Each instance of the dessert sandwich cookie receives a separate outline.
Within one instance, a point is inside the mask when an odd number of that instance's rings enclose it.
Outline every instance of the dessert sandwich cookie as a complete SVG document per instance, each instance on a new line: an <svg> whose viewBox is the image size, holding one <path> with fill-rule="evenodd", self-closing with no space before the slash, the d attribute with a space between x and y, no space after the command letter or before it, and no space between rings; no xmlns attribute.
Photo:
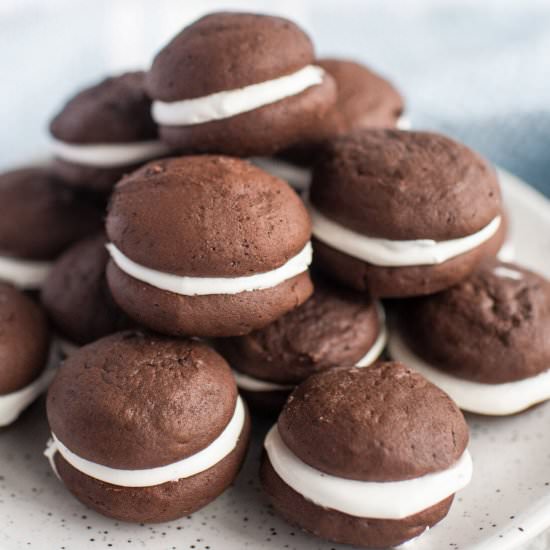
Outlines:
<svg viewBox="0 0 550 550"><path fill-rule="evenodd" d="M470 482L472 470L471 458L467 450L468 428L461 412L447 395L420 375L399 363L381 362L370 368L340 367L312 375L292 393L276 423L266 436L260 474L263 487L276 511L291 523L317 536L336 542L371 548L391 547L417 537L447 515L455 493Z"/></svg>
<svg viewBox="0 0 550 550"><path fill-rule="evenodd" d="M314 49L310 39L297 25L286 19L263 15L221 12L207 15L182 30L156 57L146 78L147 91L153 100L152 114L159 127L160 136L168 145L185 152L223 153L238 156L269 155L293 144L313 138L319 130L321 119L336 97L334 81L315 61Z"/></svg>
<svg viewBox="0 0 550 550"><path fill-rule="evenodd" d="M476 153L444 136L425 132L389 130L359 130L326 143L315 167L309 201L314 236L315 264L336 279L357 290L367 290L375 297L401 297L430 294L454 285L467 276L487 256L489 247L499 248L505 237L498 180L493 169Z"/></svg>
<svg viewBox="0 0 550 550"><path fill-rule="evenodd" d="M362 64L347 59L319 59L316 63L334 78L336 83L337 101L324 115L321 126L312 141L302 142L274 157L261 157L253 160L258 166L290 183L295 189L302 191L308 189L311 179L311 171L323 140L346 134L355 129L362 128L391 128L407 126L408 122L404 115L404 101L398 90L389 82Z"/></svg>
<svg viewBox="0 0 550 550"><path fill-rule="evenodd" d="M0 219L0 280L9 282L20 288L27 290L39 290L55 259L71 244L101 229L104 209L100 201L89 193L66 186L47 168L24 168L0 174L0 204L2 208Z"/></svg>
<svg viewBox="0 0 550 550"><path fill-rule="evenodd" d="M494 238L490 239L482 245L482 256L483 260L490 260L498 258L499 260L513 262L514 260L515 253L513 244L511 240L510 219L505 207L502 207L500 215L500 227Z"/></svg>
<svg viewBox="0 0 550 550"><path fill-rule="evenodd" d="M61 355L65 357L81 346L92 342L104 336L132 327L133 323L115 303L107 284L105 271L109 256L106 246L105 234L101 233L78 242L67 250L54 264L42 287L41 299L45 309L55 328Z"/></svg>
<svg viewBox="0 0 550 550"><path fill-rule="evenodd" d="M165 334L209 337L242 335L264 326L303 303L313 291L308 269L311 259L310 220L302 201L286 183L239 159L206 155L168 159L148 164L119 182L111 199L107 221L108 246L111 256L107 269L108 282L115 300L126 313L141 325Z"/></svg>
<svg viewBox="0 0 550 550"><path fill-rule="evenodd" d="M81 91L68 102L50 124L51 148L55 158L54 169L68 183L92 188L102 192L110 191L112 187L124 174L132 171L149 160L163 156L169 152L169 148L159 140L156 126L151 117L151 102L144 91L144 72L132 72L108 78L95 85Z"/></svg>
<svg viewBox="0 0 550 550"><path fill-rule="evenodd" d="M38 304L11 285L0 282L0 427L4 427L15 421L18 417L47 387L53 377L53 369L47 368L50 342L50 336L46 316Z"/></svg>
<svg viewBox="0 0 550 550"><path fill-rule="evenodd" d="M446 291L430 296L404 301L398 310L388 347L392 357L405 362L447 392L463 410L486 415L505 415L514 414L550 398L550 281L515 264L487 260L468 278Z"/></svg>
<svg viewBox="0 0 550 550"><path fill-rule="evenodd" d="M314 280L314 293L304 304L265 327L244 336L216 340L216 347L233 368L238 387L251 406L257 410L269 413L278 413L295 386L312 374L329 368L335 365L354 365L366 367L372 365L383 351L386 341L386 332L384 311L381 303L371 300L366 294L359 294L335 285L316 276Z"/></svg>
<svg viewBox="0 0 550 550"><path fill-rule="evenodd" d="M55 472L73 495L87 506L109 517L129 522L165 522L193 513L217 497L233 482L245 457L250 429L248 413L238 393L230 368L221 356L205 345L194 340L165 338L134 331L126 331L103 338L76 351L61 366L48 392L47 413L52 435L45 452Z"/></svg>

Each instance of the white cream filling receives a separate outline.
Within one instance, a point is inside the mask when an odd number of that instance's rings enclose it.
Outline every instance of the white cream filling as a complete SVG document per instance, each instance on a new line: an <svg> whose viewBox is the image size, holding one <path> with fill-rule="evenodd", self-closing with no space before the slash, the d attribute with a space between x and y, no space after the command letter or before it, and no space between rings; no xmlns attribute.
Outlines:
<svg viewBox="0 0 550 550"><path fill-rule="evenodd" d="M276 102L291 96L299 94L308 88L321 83L325 73L321 67L309 65L293 73L271 80L247 86L237 89L218 92L202 97L171 102L154 101L152 105L152 117L159 125L180 125L185 126L203 123L232 117Z"/></svg>
<svg viewBox="0 0 550 550"><path fill-rule="evenodd" d="M513 262L516 256L515 251L514 243L510 240L506 240L501 247L497 254L498 259L503 262Z"/></svg>
<svg viewBox="0 0 550 550"><path fill-rule="evenodd" d="M310 466L297 457L284 443L275 424L267 434L264 445L271 464L274 470L285 483L308 500L321 507L338 511L356 517L382 519L402 519L422 511L452 495L467 485L472 477L472 463L469 451L465 451L455 464L448 469L408 480L380 482L353 480L335 476L322 472Z"/></svg>
<svg viewBox="0 0 550 550"><path fill-rule="evenodd" d="M170 152L170 148L158 140L154 140L128 143L75 144L51 139L51 149L54 156L71 163L102 168L110 168L127 166L163 156Z"/></svg>
<svg viewBox="0 0 550 550"><path fill-rule="evenodd" d="M63 360L67 358L74 353L79 349L80 349L80 345L74 343L66 339L59 337L57 337L56 341L58 349L58 354L61 360Z"/></svg>
<svg viewBox="0 0 550 550"><path fill-rule="evenodd" d="M404 241L370 237L349 229L330 219L325 216L309 203L309 209L313 226L313 235L322 242L348 255L377 266L399 267L440 264L453 258L476 248L491 238L497 231L501 222L501 217L497 216L487 225L479 231L465 237L442 241L437 241L429 239L405 240Z"/></svg>
<svg viewBox="0 0 550 550"><path fill-rule="evenodd" d="M396 123L396 128L400 130L407 131L411 130L412 128L412 124L411 120L407 115L403 114L398 118L398 119Z"/></svg>
<svg viewBox="0 0 550 550"><path fill-rule="evenodd" d="M8 282L21 289L39 289L45 280L54 262L42 261L37 261L4 256L0 256L0 280Z"/></svg>
<svg viewBox="0 0 550 550"><path fill-rule="evenodd" d="M262 380L240 372L235 369L232 369L237 385L240 389L252 392L288 391L292 390L296 386L292 384L282 384L265 380Z"/></svg>
<svg viewBox="0 0 550 550"><path fill-rule="evenodd" d="M493 273L498 277L503 278L509 278L515 280L519 280L523 279L523 275L520 271L503 266L498 266L493 269Z"/></svg>
<svg viewBox="0 0 550 550"><path fill-rule="evenodd" d="M372 365L378 358L380 356L386 345L388 337L386 322L386 317L384 307L380 301L376 301L375 304L378 316L380 329L376 340L370 349L356 364L357 367L363 367Z"/></svg>
<svg viewBox="0 0 550 550"><path fill-rule="evenodd" d="M398 330L391 330L388 346L388 351L393 359L401 361L409 367L417 371L448 394L462 410L485 415L498 416L515 414L543 401L550 399L550 370L529 378L513 382L491 384L476 382L456 377L446 373L429 364L417 355L408 347Z"/></svg>
<svg viewBox="0 0 550 550"><path fill-rule="evenodd" d="M106 245L112 259L121 270L133 278L160 289L182 295L191 296L225 294L237 294L242 292L260 290L274 287L289 279L307 270L312 258L311 243L308 242L300 252L281 266L271 271L240 277L190 277L161 272L141 265L128 258L112 242Z"/></svg>
<svg viewBox="0 0 550 550"><path fill-rule="evenodd" d="M239 395L233 416L223 431L210 445L191 456L174 463L154 468L135 470L116 469L92 462L77 455L71 451L58 440L53 432L44 454L52 465L52 469L56 472L53 457L57 451L74 468L88 476L110 484L125 487L149 487L190 477L209 469L218 463L231 453L236 447L243 428L246 416L245 410L242 400Z"/></svg>
<svg viewBox="0 0 550 550"><path fill-rule="evenodd" d="M291 390L296 386L293 384L283 384L259 379L233 369L233 373L238 387L241 389L252 392L287 391ZM367 353L355 363L357 367L364 367L372 365L381 354L387 342L387 329L385 323L385 315L383 307L381 303L377 301L376 305L380 322L380 331L375 341Z"/></svg>
<svg viewBox="0 0 550 550"><path fill-rule="evenodd" d="M281 159L272 157L253 157L250 160L254 165L276 177L288 182L293 188L299 191L305 191L309 188L311 180L312 172L310 168L299 166Z"/></svg>
<svg viewBox="0 0 550 550"><path fill-rule="evenodd" d="M44 392L52 381L55 374L55 369L51 367L46 367L39 377L30 384L23 388L14 392L8 394L0 395L0 427L7 426L16 420L22 412Z"/></svg>

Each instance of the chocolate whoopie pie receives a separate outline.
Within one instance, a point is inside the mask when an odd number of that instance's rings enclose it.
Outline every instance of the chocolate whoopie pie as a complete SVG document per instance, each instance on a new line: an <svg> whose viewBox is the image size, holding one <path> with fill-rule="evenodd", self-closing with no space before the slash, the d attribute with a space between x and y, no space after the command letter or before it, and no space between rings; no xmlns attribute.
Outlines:
<svg viewBox="0 0 550 550"><path fill-rule="evenodd" d="M378 548L394 546L416 537L445 517L451 505L455 493L470 481L472 465L468 450L468 427L459 409L446 394L420 375L398 363L386 362L369 368L347 367L334 368L311 376L292 393L276 424L267 435L261 469L262 485L275 509L288 521L315 535L335 542Z"/></svg>
<svg viewBox="0 0 550 550"><path fill-rule="evenodd" d="M205 345L194 340L165 338L138 332L126 331L103 338L76 351L62 364L48 393L47 410L52 438L45 453L59 477L76 498L101 514L125 521L138 522L159 522L168 521L194 512L221 494L234 480L244 459L249 437L250 423L247 411L238 393L230 368L221 356Z"/></svg>
<svg viewBox="0 0 550 550"><path fill-rule="evenodd" d="M494 241L503 242L505 233L498 180L493 169L476 153L444 136L425 132L389 130L359 130L326 143L315 167L310 197L316 265L343 283L358 290L367 290L377 297L400 297L429 294L445 289L465 278L487 254Z"/></svg>
<svg viewBox="0 0 550 550"><path fill-rule="evenodd" d="M242 335L264 326L303 303L313 291L308 269L311 257L309 216L301 200L287 184L242 160L218 156L189 156L150 163L124 179L117 185L110 204L107 225L111 258L107 270L108 281L115 300L126 313L141 325L165 334L213 337Z"/></svg>
<svg viewBox="0 0 550 550"><path fill-rule="evenodd" d="M487 261L460 284L435 295L404 301L398 310L400 314L390 339L389 349L393 358L404 361L446 391L462 409L482 414L493 415L514 414L542 401L550 399L550 282L542 277L515 264Z"/></svg>
<svg viewBox="0 0 550 550"><path fill-rule="evenodd" d="M106 236L102 233L77 243L67 250L54 264L42 287L41 298L45 308L56 329L63 355L69 355L75 348L92 342L102 337L130 327L134 324L115 303L108 287L105 273L109 255L106 246Z"/></svg>
<svg viewBox="0 0 550 550"><path fill-rule="evenodd" d="M16 420L20 413L44 391L51 380L53 371L46 368L48 360L49 342L49 331L46 316L38 304L11 285L0 282L0 427L6 426Z"/></svg>
<svg viewBox="0 0 550 550"><path fill-rule="evenodd" d="M65 249L78 240L100 230L104 211L101 201L89 193L66 186L46 168L24 168L0 174L0 204L2 208L0 219L0 280L4 280L24 289L38 289L47 275L52 263Z"/></svg>
<svg viewBox="0 0 550 550"><path fill-rule="evenodd" d="M156 57L146 78L147 91L153 99L153 117L159 125L161 138L171 146L187 152L223 153L237 156L268 155L296 143L313 139L320 128L320 120L336 98L335 86L331 77L315 63L314 49L310 39L297 25L287 19L263 15L221 12L207 15L182 30Z"/></svg>
<svg viewBox="0 0 550 550"><path fill-rule="evenodd" d="M336 103L325 113L318 131L312 140L300 143L274 157L254 159L255 164L276 176L286 180L295 188L301 191L308 188L311 180L311 170L319 151L321 144L327 139L346 134L355 129L362 128L392 128L408 124L403 115L404 109L404 101L398 90L389 82L362 64L347 59L319 59L316 63L332 76L336 83L337 93Z"/></svg>
<svg viewBox="0 0 550 550"><path fill-rule="evenodd" d="M216 347L232 367L240 390L250 404L259 411L278 413L295 385L314 373L327 369L335 365L354 365L367 367L375 362L383 350L386 342L385 316L382 305L363 294L359 294L331 283L316 276L314 280L314 293L304 304L265 327L243 336L217 340Z"/></svg>
<svg viewBox="0 0 550 550"><path fill-rule="evenodd" d="M56 158L54 169L68 183L92 188L101 191L109 191L121 177L147 161L168 154L169 148L159 141L156 125L150 116L151 101L144 91L144 72L132 72L108 78L79 92L62 109L51 122L52 150Z"/></svg>

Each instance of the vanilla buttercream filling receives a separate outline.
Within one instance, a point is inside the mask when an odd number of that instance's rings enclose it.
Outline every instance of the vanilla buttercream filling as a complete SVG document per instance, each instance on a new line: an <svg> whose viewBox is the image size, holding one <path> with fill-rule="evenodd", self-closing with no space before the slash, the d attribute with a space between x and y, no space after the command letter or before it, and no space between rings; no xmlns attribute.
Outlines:
<svg viewBox="0 0 550 550"><path fill-rule="evenodd" d="M485 415L498 416L516 414L536 404L550 399L550 369L534 376L513 382L492 384L476 382L454 376L446 373L422 359L411 350L398 330L394 329L390 333L388 351L393 359L401 361L409 367L415 370L444 391L453 399L462 410Z"/></svg>
<svg viewBox="0 0 550 550"><path fill-rule="evenodd" d="M71 163L102 168L113 168L133 165L166 155L170 152L170 148L158 140L154 140L126 143L76 144L51 139L51 152L58 158Z"/></svg>
<svg viewBox="0 0 550 550"><path fill-rule="evenodd" d="M264 444L270 462L274 470L283 481L306 499L321 507L338 511L355 517L381 519L402 519L418 513L438 503L466 486L470 481L472 474L472 463L469 451L465 451L455 464L447 469L407 480L379 482L355 480L334 476L311 467L295 455L284 443L275 424L267 434Z"/></svg>
<svg viewBox="0 0 550 550"><path fill-rule="evenodd" d="M312 251L311 244L309 241L300 252L281 266L271 271L240 277L190 277L161 272L141 265L128 258L112 242L106 245L111 257L117 266L128 275L151 286L180 295L192 296L203 295L237 294L242 292L260 290L274 287L295 276L306 271L312 259Z"/></svg>
<svg viewBox="0 0 550 550"><path fill-rule="evenodd" d="M396 124L396 128L400 130L407 131L411 130L412 128L412 124L411 120L407 115L403 114L397 119Z"/></svg>
<svg viewBox="0 0 550 550"><path fill-rule="evenodd" d="M283 391L290 391L296 386L293 384L284 384L260 379L238 371L236 369L232 369L237 385L240 389L252 392L260 392Z"/></svg>
<svg viewBox="0 0 550 550"><path fill-rule="evenodd" d="M368 236L345 227L327 217L309 203L309 209L312 221L313 235L320 241L350 256L377 266L398 267L440 264L478 247L495 235L501 223L501 217L498 216L476 233L464 237L442 241L437 241L429 239L403 240L393 240Z"/></svg>
<svg viewBox="0 0 550 550"><path fill-rule="evenodd" d="M54 456L57 451L72 466L83 474L106 483L124 487L150 487L191 477L209 469L221 461L233 451L237 445L245 422L246 414L242 399L238 396L234 413L230 421L220 435L204 449L182 460L163 466L145 469L128 470L112 468L87 460L75 454L59 441L52 431L52 437L44 454L50 461L52 468L56 473Z"/></svg>
<svg viewBox="0 0 550 550"><path fill-rule="evenodd" d="M247 86L237 89L218 92L202 97L171 102L154 101L152 105L152 117L160 125L180 125L185 126L199 124L229 118L276 102L291 96L297 95L305 90L322 82L325 72L322 68L314 65L308 65L293 73L271 80Z"/></svg>
<svg viewBox="0 0 550 550"><path fill-rule="evenodd" d="M257 378L233 369L233 373L238 387L241 389L252 392L290 391L297 385L293 384L283 384ZM385 314L381 302L376 303L380 325L380 329L377 338L369 350L362 358L358 360L355 366L360 367L364 367L372 365L381 354L387 342L387 329L385 323Z"/></svg>
<svg viewBox="0 0 550 550"><path fill-rule="evenodd" d="M274 176L279 178L287 182L295 189L299 191L306 191L310 185L312 174L312 169L300 166L278 158L268 157L252 157L250 160L253 164Z"/></svg>
<svg viewBox="0 0 550 550"><path fill-rule="evenodd" d="M8 282L21 289L37 289L41 287L54 263L47 261L38 261L4 256L0 256L0 280Z"/></svg>
<svg viewBox="0 0 550 550"><path fill-rule="evenodd" d="M33 382L21 389L8 394L0 395L0 427L4 427L14 422L27 407L33 402L47 389L55 374L55 369L49 365Z"/></svg>
<svg viewBox="0 0 550 550"><path fill-rule="evenodd" d="M56 341L58 348L59 355L62 360L67 358L78 350L82 346L64 338L57 336Z"/></svg>
<svg viewBox="0 0 550 550"><path fill-rule="evenodd" d="M377 311L379 322L379 333L375 341L368 352L356 363L356 367L364 367L372 365L379 357L386 346L388 335L386 324L386 318L385 311L381 302L377 301L375 304Z"/></svg>
<svg viewBox="0 0 550 550"><path fill-rule="evenodd" d="M515 253L515 247L513 242L508 238L503 244L497 254L497 259L503 262L514 262L516 254Z"/></svg>
<svg viewBox="0 0 550 550"><path fill-rule="evenodd" d="M503 278L509 278L515 280L523 280L523 274L519 271L508 267L502 266L497 266L493 269L493 273L498 277Z"/></svg>

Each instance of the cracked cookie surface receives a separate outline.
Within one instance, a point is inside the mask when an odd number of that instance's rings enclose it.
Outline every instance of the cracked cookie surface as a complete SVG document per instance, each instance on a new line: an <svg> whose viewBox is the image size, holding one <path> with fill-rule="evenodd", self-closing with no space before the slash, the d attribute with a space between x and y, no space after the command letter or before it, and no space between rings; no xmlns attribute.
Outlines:
<svg viewBox="0 0 550 550"><path fill-rule="evenodd" d="M517 265L487 260L470 277L459 284L436 295L415 299L403 304L401 327L410 346L417 354L439 368L459 377L483 383L499 383L512 382L536 375L548 369L550 364L550 282L538 275Z"/></svg>

